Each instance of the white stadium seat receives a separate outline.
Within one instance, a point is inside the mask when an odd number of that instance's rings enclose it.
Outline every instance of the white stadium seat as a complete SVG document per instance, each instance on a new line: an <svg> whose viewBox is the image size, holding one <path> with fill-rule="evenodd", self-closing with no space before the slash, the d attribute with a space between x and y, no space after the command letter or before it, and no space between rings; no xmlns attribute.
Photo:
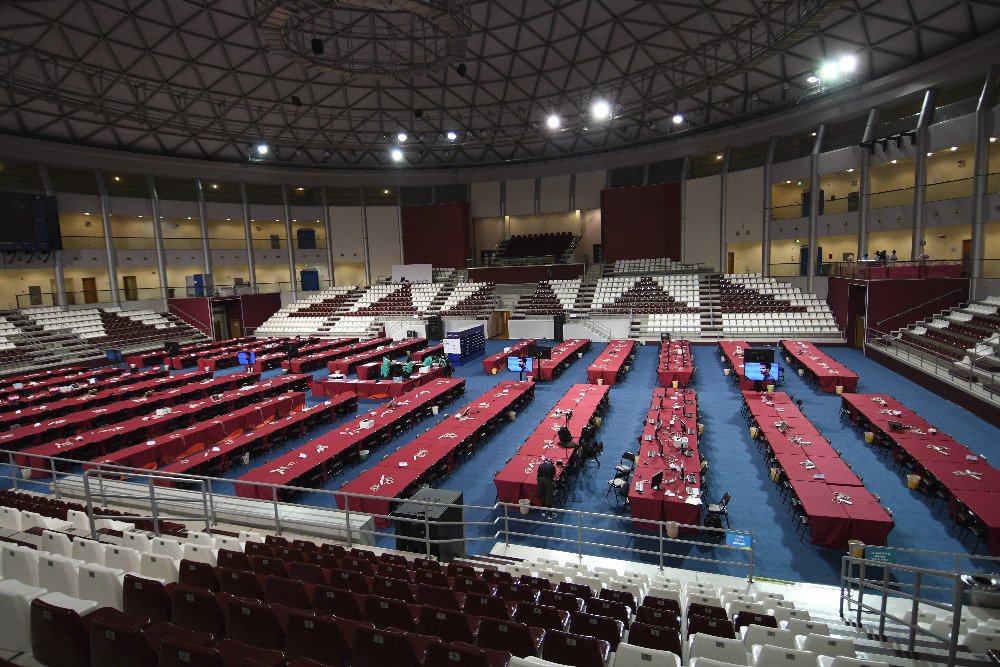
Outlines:
<svg viewBox="0 0 1000 667"><path fill-rule="evenodd" d="M96 601L100 606L109 606L121 610L123 605L123 583L124 573L120 570L104 567L100 565L89 563L82 563L78 569L78 591L79 597Z"/></svg>
<svg viewBox="0 0 1000 667"><path fill-rule="evenodd" d="M38 586L52 592L59 592L72 597L78 597L78 568L84 562L62 556L51 554L42 554L38 560Z"/></svg>

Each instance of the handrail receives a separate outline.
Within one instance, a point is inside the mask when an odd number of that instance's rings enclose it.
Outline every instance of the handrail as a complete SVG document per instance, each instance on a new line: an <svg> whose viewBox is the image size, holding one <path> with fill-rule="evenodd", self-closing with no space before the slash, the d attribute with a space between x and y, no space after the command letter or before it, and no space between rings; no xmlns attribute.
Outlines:
<svg viewBox="0 0 1000 667"><path fill-rule="evenodd" d="M214 525L220 507L225 506L227 514L239 513L231 504L222 503L222 499L235 500L236 496L215 492L214 483L243 485L268 489L274 517L267 527L280 535L286 527L287 517L282 517L280 498L290 494L317 493L334 501L323 505L295 504L327 511L332 507L343 507L344 533L349 546L366 537L372 545L377 538L395 537L394 533L364 526L369 519L423 525L423 536L405 538L423 544L426 554L432 554L434 545L486 542L510 544L517 539L536 541L542 537L530 531L532 526L553 526L552 522L535 520L521 515L521 509L555 511L568 519L563 527L576 525L576 539L554 536L541 538L564 544L575 544L578 557L611 549L631 556L640 555L657 557L661 570L671 558L744 571L749 582L753 582L754 562L753 532L682 524L670 521L641 520L650 530L627 531L620 515L496 502L490 506L460 504L448 505L413 499L391 498L317 488L234 480L100 463L89 464L91 468L79 475L60 471L78 466L81 461L31 454L29 465L17 466L15 458L24 454L13 450L0 450L0 460L7 459L8 470L0 479L9 479L15 491L24 482L17 473L30 481L36 473L52 479L52 490L59 498L67 492L66 477L81 477L92 530L100 517L127 521L128 517L105 517L94 513L95 497L105 506L109 498L104 479L138 478L145 483L121 482L148 489L156 533L159 521L168 519L159 514L160 503L175 504L180 501L159 498L154 488L157 480L196 486L202 490L202 510L184 519L201 518ZM423 520L368 511L358 513L359 500L414 504L426 507L446 507L462 510L462 521L435 522L437 526L462 526L462 537L432 538L426 511ZM690 555L683 550L675 554L667 548L671 545L716 549L723 552L714 558L706 554ZM668 536L675 528L680 531L721 536L718 542ZM329 525L311 523L305 518L295 517L298 526L330 529ZM627 534L631 540L608 541L599 538L609 535L619 536ZM639 548L635 543L642 540L654 541L656 548ZM744 536L739 542L749 546L730 544L727 535ZM252 517L255 525L263 518L258 514L245 513L247 524ZM467 519L466 512L485 514L483 519ZM601 523L619 522L618 529L601 527ZM95 479L98 489L92 490L90 482ZM721 557L728 554L740 557L729 559ZM35 459L44 462L34 466Z"/></svg>
<svg viewBox="0 0 1000 667"><path fill-rule="evenodd" d="M875 327L891 319L897 318L919 308L926 306L934 302L958 293L967 292L967 288L957 288L946 293L938 295L912 307L894 314L893 315L882 320L874 323Z"/></svg>

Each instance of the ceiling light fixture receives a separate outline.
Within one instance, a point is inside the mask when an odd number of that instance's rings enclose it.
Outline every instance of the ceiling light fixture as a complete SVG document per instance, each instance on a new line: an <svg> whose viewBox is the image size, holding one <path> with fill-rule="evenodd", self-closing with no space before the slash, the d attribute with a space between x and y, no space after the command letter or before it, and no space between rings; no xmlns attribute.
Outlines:
<svg viewBox="0 0 1000 667"><path fill-rule="evenodd" d="M560 117L556 114L552 114L548 116L546 123L549 129L554 130L558 129L561 125L561 121Z"/></svg>
<svg viewBox="0 0 1000 667"><path fill-rule="evenodd" d="M841 73L851 73L857 68L857 57L849 54L841 57L838 62L838 66Z"/></svg>
<svg viewBox="0 0 1000 667"><path fill-rule="evenodd" d="M213 184L211 185L212 189L218 189L218 184Z"/></svg>
<svg viewBox="0 0 1000 667"><path fill-rule="evenodd" d="M852 173L856 170L853 168L849 168L848 170L847 168L847 173Z"/></svg>
<svg viewBox="0 0 1000 667"><path fill-rule="evenodd" d="M457 133L454 131L448 131L446 134L446 138L450 141L455 141L457 138Z"/></svg>
<svg viewBox="0 0 1000 667"><path fill-rule="evenodd" d="M121 180L119 176L114 176L114 181L119 182Z"/></svg>
<svg viewBox="0 0 1000 667"><path fill-rule="evenodd" d="M406 133L402 131L400 131L397 135L397 139L400 143L404 143L407 141L408 137Z"/></svg>
<svg viewBox="0 0 1000 667"><path fill-rule="evenodd" d="M393 161L398 162L403 161L403 153L399 148L395 148L391 150L390 155Z"/></svg>
<svg viewBox="0 0 1000 667"><path fill-rule="evenodd" d="M996 137L990 137L989 140L990 143L995 143L997 139Z"/></svg>
<svg viewBox="0 0 1000 667"><path fill-rule="evenodd" d="M262 142L256 145L256 150L259 155L265 155L269 152L269 148L267 144Z"/></svg>
<svg viewBox="0 0 1000 667"><path fill-rule="evenodd" d="M610 117L612 111L610 103L603 99L599 99L594 102L591 108L591 113L594 118L598 120L603 120Z"/></svg>
<svg viewBox="0 0 1000 667"><path fill-rule="evenodd" d="M953 152L957 151L958 149L958 147L957 146L953 146L949 149Z"/></svg>
<svg viewBox="0 0 1000 667"><path fill-rule="evenodd" d="M807 83L811 84L815 84L819 82L820 81L819 77L814 74L810 75L806 78Z"/></svg>
<svg viewBox="0 0 1000 667"><path fill-rule="evenodd" d="M676 125L682 124L684 121L684 116L678 113L679 114L675 114L672 118L672 122Z"/></svg>
<svg viewBox="0 0 1000 667"><path fill-rule="evenodd" d="M892 159L891 161L890 159L890 164L897 164L898 160L896 159Z"/></svg>

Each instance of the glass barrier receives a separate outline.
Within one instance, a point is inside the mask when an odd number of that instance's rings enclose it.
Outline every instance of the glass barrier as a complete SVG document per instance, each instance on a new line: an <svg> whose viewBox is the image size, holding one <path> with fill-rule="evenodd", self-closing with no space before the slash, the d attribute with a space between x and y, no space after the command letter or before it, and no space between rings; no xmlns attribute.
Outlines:
<svg viewBox="0 0 1000 667"><path fill-rule="evenodd" d="M968 274L972 266L965 266L962 261L950 260L927 260L916 261L902 260L883 263L878 261L838 262L834 264L830 275L848 278L867 279L901 279L935 277L961 277Z"/></svg>
<svg viewBox="0 0 1000 667"><path fill-rule="evenodd" d="M875 192L871 192L869 200L869 210L902 205L912 205L914 196L914 187L909 187L893 190Z"/></svg>
<svg viewBox="0 0 1000 667"><path fill-rule="evenodd" d="M926 185L925 192L925 202L940 201L972 196L973 191L973 178L963 178Z"/></svg>
<svg viewBox="0 0 1000 667"><path fill-rule="evenodd" d="M779 206L772 206L772 220L786 220L807 217L803 215L803 206L801 202L797 202L797 203Z"/></svg>
<svg viewBox="0 0 1000 667"><path fill-rule="evenodd" d="M62 236L64 249L104 249L105 245L103 236ZM127 237L115 236L113 242L114 249L123 250L156 249L154 237ZM202 237L164 237L163 242L165 250L176 250L203 249ZM234 237L209 237L209 248L215 250L246 250L246 242L244 236ZM255 250L266 250L287 249L287 243L282 237L276 240L256 238L251 240ZM299 250L312 250L327 249L326 239L318 238L313 242L307 242L304 246L296 239L293 246Z"/></svg>

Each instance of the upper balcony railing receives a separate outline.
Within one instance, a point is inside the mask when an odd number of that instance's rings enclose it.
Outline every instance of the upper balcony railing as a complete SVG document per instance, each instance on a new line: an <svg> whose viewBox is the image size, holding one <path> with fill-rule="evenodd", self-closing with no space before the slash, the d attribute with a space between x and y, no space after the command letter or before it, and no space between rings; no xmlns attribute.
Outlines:
<svg viewBox="0 0 1000 667"><path fill-rule="evenodd" d="M104 237L97 235L81 236L75 235L62 235L64 249L105 249ZM118 250L152 250L156 248L153 236L135 237L115 236L113 240L113 247ZM199 250L203 248L203 241L201 237L164 237L163 242L165 250ZM246 240L242 237L208 237L209 247L214 250L246 250ZM253 238L252 245L255 250L279 250L289 248L286 239L282 237L272 238ZM318 238L312 243L306 243L304 247L297 239L292 243L296 250L326 249L326 239Z"/></svg>

